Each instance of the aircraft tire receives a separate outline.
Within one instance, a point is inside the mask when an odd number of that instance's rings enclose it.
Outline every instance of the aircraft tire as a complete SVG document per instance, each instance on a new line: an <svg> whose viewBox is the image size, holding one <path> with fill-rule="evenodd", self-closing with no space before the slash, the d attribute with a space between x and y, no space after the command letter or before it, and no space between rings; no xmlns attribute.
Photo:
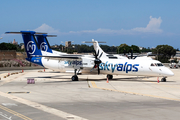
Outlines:
<svg viewBox="0 0 180 120"><path fill-rule="evenodd" d="M109 80L113 79L113 75L108 74L107 77Z"/></svg>
<svg viewBox="0 0 180 120"><path fill-rule="evenodd" d="M161 81L162 82L166 82L166 78L162 78Z"/></svg>
<svg viewBox="0 0 180 120"><path fill-rule="evenodd" d="M78 77L79 76L75 75L74 76L73 75L71 79L73 80L71 81L78 81Z"/></svg>

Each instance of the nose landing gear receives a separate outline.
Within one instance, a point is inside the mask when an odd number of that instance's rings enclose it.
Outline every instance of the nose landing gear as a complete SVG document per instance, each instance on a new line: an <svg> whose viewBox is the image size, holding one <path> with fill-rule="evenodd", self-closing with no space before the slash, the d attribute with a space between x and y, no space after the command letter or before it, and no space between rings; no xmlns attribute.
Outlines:
<svg viewBox="0 0 180 120"><path fill-rule="evenodd" d="M161 80L161 82L166 82L166 77L163 77Z"/></svg>

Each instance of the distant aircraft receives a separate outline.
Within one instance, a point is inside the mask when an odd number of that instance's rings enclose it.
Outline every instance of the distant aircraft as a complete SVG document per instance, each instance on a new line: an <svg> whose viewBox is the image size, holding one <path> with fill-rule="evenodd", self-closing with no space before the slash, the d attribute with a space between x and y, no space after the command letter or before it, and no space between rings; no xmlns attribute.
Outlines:
<svg viewBox="0 0 180 120"><path fill-rule="evenodd" d="M1 40L3 37L0 37Z"/></svg>
<svg viewBox="0 0 180 120"><path fill-rule="evenodd" d="M11 33L18 34L22 34L26 51L28 56L27 60L53 70L65 71L66 67L66 64L74 68L74 74L72 77L72 81L77 81L78 79L77 74L77 70L81 70L82 73L94 74L97 71L98 74L107 74L107 78L111 79L114 77L111 75L125 75L142 76L146 76L163 77L162 81L166 82L166 77L171 76L175 75L174 74L171 70L162 65L162 63L156 60L153 60L147 57L143 57L135 59L127 59L123 57L118 59L112 55L109 55L102 50L99 46L98 42L93 40L92 42L94 46L94 48L96 52L95 57L93 56L78 55L62 54L64 55L55 54L48 52L42 51L36 40L35 35L40 35L45 34L47 33L39 33L32 31L21 31L19 32L6 32L6 34ZM67 62L64 61L69 61Z"/></svg>

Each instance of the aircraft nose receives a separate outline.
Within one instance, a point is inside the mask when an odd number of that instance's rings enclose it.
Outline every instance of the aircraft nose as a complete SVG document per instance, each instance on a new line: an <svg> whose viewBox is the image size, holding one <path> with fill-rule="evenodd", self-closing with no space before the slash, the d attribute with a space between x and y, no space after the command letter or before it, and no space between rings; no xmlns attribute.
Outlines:
<svg viewBox="0 0 180 120"><path fill-rule="evenodd" d="M174 76L174 74L171 70L170 76Z"/></svg>
<svg viewBox="0 0 180 120"><path fill-rule="evenodd" d="M174 76L174 74L171 70L167 68L166 72L167 71L166 75L167 74L169 76Z"/></svg>

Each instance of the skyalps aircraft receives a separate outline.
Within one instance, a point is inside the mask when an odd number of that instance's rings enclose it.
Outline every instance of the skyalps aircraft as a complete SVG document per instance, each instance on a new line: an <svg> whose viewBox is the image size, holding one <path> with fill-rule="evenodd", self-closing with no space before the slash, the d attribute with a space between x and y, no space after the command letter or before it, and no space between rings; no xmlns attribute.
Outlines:
<svg viewBox="0 0 180 120"><path fill-rule="evenodd" d="M112 74L118 74L119 74L118 71L125 71L125 72L130 74L133 75L142 76L140 75L148 76L146 75L150 72L154 73L159 72L160 77L162 73L160 72L162 68L163 70L164 68L164 72L166 68L161 67L159 67L164 65L158 61L154 60L151 58L146 56L142 57L137 57L135 60L131 59L130 60L126 57L117 55L111 55L104 52L99 46L98 42L93 40L92 38L92 42L84 42L87 43L93 43L95 51L96 51L97 55L95 55L95 59L96 58L94 62L95 64L93 68L91 71L95 68L98 68L98 73L99 75L100 71L106 74L107 74L107 78L111 79L113 78ZM37 37L38 43L39 45L44 44L48 45L46 47L47 48L46 51L51 51L49 43L46 37L47 35L37 35L40 37ZM143 70L139 73L138 72L139 67L138 69L139 64L134 64L137 63L141 63L141 68L147 66L148 62L152 64L149 66L149 70L152 70L150 71L146 71L142 72ZM117 58L118 59L120 59L122 63L124 62L125 64L118 64L119 62L119 60L117 64ZM163 77L162 81L166 81L166 77L164 74L164 79ZM57 52L54 54L59 54L60 56L61 52ZM112 72L110 75L109 72L111 68ZM111 63L107 63L109 62L106 60L112 61ZM130 63L131 64L128 64L127 59ZM116 72L114 73L114 71L116 68ZM172 73L172 76L173 74L170 70L170 74ZM115 62L116 64L112 64ZM151 76L153 76L152 73ZM154 75L158 76L155 74L154 74ZM48 49L47 47L48 46ZM103 61L105 62L102 62ZM168 70L167 71L168 73Z"/></svg>
<svg viewBox="0 0 180 120"><path fill-rule="evenodd" d="M61 52L53 50L51 48L47 39L47 37L56 37L56 35L51 35L43 34L39 35L41 34L35 34L36 38L37 38L37 42L40 47L41 50L46 52L41 53L43 54L41 55L47 55L47 52L50 53L61 56L62 55L68 55L72 56L72 54L68 54ZM79 71L76 73L81 73L81 70L80 70L82 67L82 62L81 58L80 60L76 59L78 60L74 59L62 59L61 62L64 63L65 71L62 72L73 72L75 68L76 69ZM81 56L83 57L94 58L94 56L90 55L74 55L74 57L77 56L77 57ZM89 73L89 70L88 71Z"/></svg>
<svg viewBox="0 0 180 120"><path fill-rule="evenodd" d="M112 79L113 77L112 75L124 75L143 76L149 76L160 77L164 77L160 80L163 82L166 82L166 78L169 76L173 76L174 74L171 70L164 66L163 65L160 61L154 60L151 58L146 56L142 57L138 57L135 59L128 59L122 56L122 57L107 54L100 48L98 42L93 40L92 41L94 48L97 54L96 56L96 60L94 61L98 61L96 65L99 66L98 73L99 75L100 71L104 74L107 74L107 78ZM110 59L111 58L113 59Z"/></svg>
<svg viewBox="0 0 180 120"><path fill-rule="evenodd" d="M40 36L47 33L39 33L32 31L21 31L19 32L6 32L6 34L11 33L18 34L22 34L23 39L28 58L26 59L29 61L40 65L47 68L55 70L64 71L69 66L73 68L74 68L74 73L75 73L72 77L72 81L77 81L78 79L77 74L77 70L81 70L82 73L94 74L96 72L103 74L107 74L107 78L112 79L114 74L115 75L125 75L142 76L146 76L163 77L161 80L165 82L167 77L169 76L173 76L175 74L170 70L161 64L163 63L156 60L153 60L147 57L141 57L134 59L128 59L124 57L122 57L106 54L99 46L98 42L93 40L92 42L94 46L94 48L96 52L95 57L91 56L78 55L62 54L57 54L46 51L42 51L36 40L35 35Z"/></svg>

